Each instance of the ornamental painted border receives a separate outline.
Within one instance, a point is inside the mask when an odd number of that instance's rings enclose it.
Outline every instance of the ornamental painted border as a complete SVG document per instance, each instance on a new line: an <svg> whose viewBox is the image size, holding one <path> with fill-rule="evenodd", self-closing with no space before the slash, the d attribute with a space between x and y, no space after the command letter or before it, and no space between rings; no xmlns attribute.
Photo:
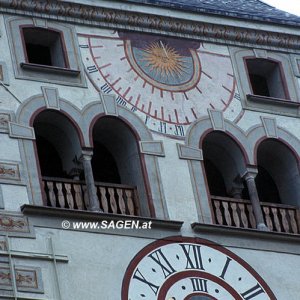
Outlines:
<svg viewBox="0 0 300 300"><path fill-rule="evenodd" d="M17 265L15 268L15 279L16 283L17 291L22 292L40 293L44 293L42 278L41 268L35 267L21 266ZM13 289L12 282L11 270L10 269L9 264L1 263L0 266L0 290L6 290L10 291Z"/></svg>
<svg viewBox="0 0 300 300"><path fill-rule="evenodd" d="M60 21L64 21L92 26L100 26L108 28L121 29L125 29L162 34L167 34L171 36L178 36L205 41L228 44L252 46L256 48L283 49L287 52L295 53L300 50L300 36L288 34L230 26L220 25L168 17L151 15L140 13L117 10L67 2L52 2L47 1L43 2L35 0L31 1L21 0L0 0L0 12L50 19Z"/></svg>

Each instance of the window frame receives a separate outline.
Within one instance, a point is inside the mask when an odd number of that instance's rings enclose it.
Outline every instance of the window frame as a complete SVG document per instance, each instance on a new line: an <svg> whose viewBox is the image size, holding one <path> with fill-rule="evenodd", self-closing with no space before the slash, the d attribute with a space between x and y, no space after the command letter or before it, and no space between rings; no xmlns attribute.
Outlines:
<svg viewBox="0 0 300 300"><path fill-rule="evenodd" d="M299 117L300 113L299 109L300 105L300 98L299 87L289 58L289 54L287 54L259 49L249 49L233 47L229 48L231 54L235 76L236 76L237 84L241 97L241 102L243 109L270 113L275 114ZM286 99L271 97L256 95L253 94L253 92L249 76L246 60L252 58L264 59L273 61L279 64L280 72L284 91L286 95Z"/></svg>
<svg viewBox="0 0 300 300"><path fill-rule="evenodd" d="M24 53L25 61L26 64L36 64L34 65L57 67L67 69L71 69L67 53L67 49L65 43L62 30L56 30L58 29L47 27L49 28L44 28L35 26L25 25L23 25L19 26L22 41L22 45ZM24 28L28 29L32 28L33 29L48 31L57 33L59 36L61 46L62 56L63 54L64 67L62 67L51 65L47 65L37 64L29 62L25 36L24 35Z"/></svg>
<svg viewBox="0 0 300 300"><path fill-rule="evenodd" d="M282 62L274 59L267 58L247 57L243 57L244 62L247 73L248 82L250 87L251 93L251 95L262 96L271 98L275 98L289 101L291 100L290 97L287 85L286 79L284 75L284 71L282 66ZM279 88L282 88L284 95L285 93L285 98L279 98L271 96L266 96L262 95L254 94L253 87L250 77L250 73L247 61L249 60L263 60L271 62L276 64L279 70L281 81L282 86Z"/></svg>
<svg viewBox="0 0 300 300"><path fill-rule="evenodd" d="M54 83L62 85L68 85L86 87L86 82L82 65L77 38L74 27L70 25L51 22L51 21L19 17L6 17L5 21L7 30L9 43L12 55L14 74L15 72L15 78L21 79ZM54 31L60 33L60 41L62 46L62 50L66 67L62 67L30 63L28 60L23 30L22 29L28 27Z"/></svg>

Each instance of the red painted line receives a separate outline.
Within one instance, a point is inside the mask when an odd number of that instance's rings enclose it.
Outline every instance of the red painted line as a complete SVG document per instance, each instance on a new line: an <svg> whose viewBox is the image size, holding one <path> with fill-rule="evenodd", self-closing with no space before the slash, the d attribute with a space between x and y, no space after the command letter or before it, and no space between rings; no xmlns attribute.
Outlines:
<svg viewBox="0 0 300 300"><path fill-rule="evenodd" d="M113 86L121 80L121 77L120 77L112 83L111 86Z"/></svg>
<svg viewBox="0 0 300 300"><path fill-rule="evenodd" d="M196 113L195 112L193 108L191 108L191 110L196 120L198 118Z"/></svg>
<svg viewBox="0 0 300 300"><path fill-rule="evenodd" d="M155 110L154 112L154 116L156 119L157 115L157 110Z"/></svg>
<svg viewBox="0 0 300 300"><path fill-rule="evenodd" d="M121 92L119 91L123 88L119 87L117 91L117 92Z"/></svg>
<svg viewBox="0 0 300 300"><path fill-rule="evenodd" d="M162 99L163 97L163 90L160 90L160 95Z"/></svg>
<svg viewBox="0 0 300 300"><path fill-rule="evenodd" d="M161 117L164 121L164 109L165 108L161 107Z"/></svg>
<svg viewBox="0 0 300 300"><path fill-rule="evenodd" d="M216 108L210 103L210 106L214 109Z"/></svg>
<svg viewBox="0 0 300 300"><path fill-rule="evenodd" d="M115 46L119 47L123 47L125 45L123 44L118 44Z"/></svg>
<svg viewBox="0 0 300 300"><path fill-rule="evenodd" d="M223 85L222 86L223 88L230 93L233 92L231 90Z"/></svg>
<svg viewBox="0 0 300 300"><path fill-rule="evenodd" d="M174 100L174 97L173 92L170 93L171 95L172 100Z"/></svg>
<svg viewBox="0 0 300 300"><path fill-rule="evenodd" d="M200 92L198 93L202 94L202 92L198 86L196 86L196 89Z"/></svg>
<svg viewBox="0 0 300 300"><path fill-rule="evenodd" d="M150 114L151 109L152 105L152 101L150 101L149 104L148 110L148 114Z"/></svg>
<svg viewBox="0 0 300 300"><path fill-rule="evenodd" d="M136 76L134 79L134 81L138 81L137 80L139 77L140 76Z"/></svg>
<svg viewBox="0 0 300 300"><path fill-rule="evenodd" d="M127 58L126 57L125 55L124 57L120 58L121 61Z"/></svg>
<svg viewBox="0 0 300 300"><path fill-rule="evenodd" d="M175 113L175 115L177 123L179 123L179 121L178 114L176 109L174 109Z"/></svg>
<svg viewBox="0 0 300 300"><path fill-rule="evenodd" d="M227 73L227 75L234 78L234 75L232 74Z"/></svg>
<svg viewBox="0 0 300 300"><path fill-rule="evenodd" d="M143 88L145 88L147 82L145 81L144 80Z"/></svg>
<svg viewBox="0 0 300 300"><path fill-rule="evenodd" d="M226 107L227 103L222 99L221 100L221 101Z"/></svg>
<svg viewBox="0 0 300 300"><path fill-rule="evenodd" d="M154 94L154 86L152 86L152 94Z"/></svg>
<svg viewBox="0 0 300 300"><path fill-rule="evenodd" d="M144 104L142 104L141 111L144 111Z"/></svg>
<svg viewBox="0 0 300 300"><path fill-rule="evenodd" d="M130 98L126 101L131 102L133 97L131 95Z"/></svg>
<svg viewBox="0 0 300 300"><path fill-rule="evenodd" d="M106 78L104 79L106 79L111 75L109 74L106 75L102 77Z"/></svg>
<svg viewBox="0 0 300 300"><path fill-rule="evenodd" d="M170 113L168 116L169 122L173 122L172 121Z"/></svg>
<svg viewBox="0 0 300 300"><path fill-rule="evenodd" d="M209 78L212 79L212 77L208 74L205 72L203 71L201 72Z"/></svg>
<svg viewBox="0 0 300 300"><path fill-rule="evenodd" d="M92 58L96 59L100 59L101 57L102 56L99 56L95 57Z"/></svg>
<svg viewBox="0 0 300 300"><path fill-rule="evenodd" d="M89 46L92 48L103 48L103 45L98 45L96 46Z"/></svg>
<svg viewBox="0 0 300 300"><path fill-rule="evenodd" d="M132 68L131 68L127 70L127 74L128 73L132 71Z"/></svg>
<svg viewBox="0 0 300 300"><path fill-rule="evenodd" d="M137 106L140 100L141 96L140 94L139 94L136 101L135 106Z"/></svg>
<svg viewBox="0 0 300 300"><path fill-rule="evenodd" d="M111 65L111 63L109 63L104 65L100 67L98 68L101 69L102 69L107 67Z"/></svg>
<svg viewBox="0 0 300 300"><path fill-rule="evenodd" d="M185 92L183 93L186 99L186 100L190 100L189 99L186 93Z"/></svg>
<svg viewBox="0 0 300 300"><path fill-rule="evenodd" d="M187 123L191 123L190 122L187 116L185 118L187 122Z"/></svg>
<svg viewBox="0 0 300 300"><path fill-rule="evenodd" d="M123 98L126 98L126 96L130 90L132 88L130 87L129 86L123 95Z"/></svg>

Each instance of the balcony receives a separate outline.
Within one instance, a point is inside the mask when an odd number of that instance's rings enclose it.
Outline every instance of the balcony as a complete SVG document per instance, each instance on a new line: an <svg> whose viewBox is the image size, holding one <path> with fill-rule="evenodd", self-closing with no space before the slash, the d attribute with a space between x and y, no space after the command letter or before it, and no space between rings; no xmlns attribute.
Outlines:
<svg viewBox="0 0 300 300"><path fill-rule="evenodd" d="M70 180L61 178L43 177L42 179L44 190L45 202L47 202L47 206L59 208L63 208L79 210L88 210L89 204L87 189L84 181ZM101 211L106 213L110 213L136 216L140 215L138 203L138 196L136 187L126 185L97 182L95 183Z"/></svg>
<svg viewBox="0 0 300 300"><path fill-rule="evenodd" d="M220 225L237 227L254 229L256 228L256 224L252 208L251 202L247 200L222 197L216 196L211 197L214 216L214 223ZM300 211L294 206L262 202L261 205L264 218L266 224L271 231L276 232L295 234L300 234Z"/></svg>

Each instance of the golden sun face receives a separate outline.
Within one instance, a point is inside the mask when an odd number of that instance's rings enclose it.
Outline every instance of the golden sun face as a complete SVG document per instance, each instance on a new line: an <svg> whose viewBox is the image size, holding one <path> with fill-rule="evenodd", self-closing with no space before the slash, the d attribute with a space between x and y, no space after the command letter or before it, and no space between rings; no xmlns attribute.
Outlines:
<svg viewBox="0 0 300 300"><path fill-rule="evenodd" d="M179 76L186 72L185 62L182 56L173 48L166 44L161 41L157 42L152 42L147 48L143 49L143 54L141 60L145 62L150 71L153 71L165 78L173 77L174 78Z"/></svg>

